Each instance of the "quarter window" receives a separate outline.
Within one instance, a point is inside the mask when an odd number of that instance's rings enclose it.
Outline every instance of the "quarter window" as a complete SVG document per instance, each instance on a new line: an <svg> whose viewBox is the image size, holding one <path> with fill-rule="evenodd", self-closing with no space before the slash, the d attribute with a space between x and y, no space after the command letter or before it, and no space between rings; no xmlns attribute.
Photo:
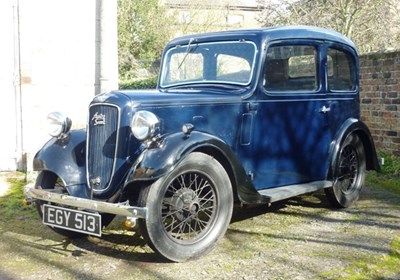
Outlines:
<svg viewBox="0 0 400 280"><path fill-rule="evenodd" d="M329 48L327 53L328 69L327 68L328 76L328 88L332 91L351 91L355 90L356 86L355 73L355 69L354 60L352 55L344 51L332 48Z"/></svg>
<svg viewBox="0 0 400 280"><path fill-rule="evenodd" d="M275 92L296 91L316 91L318 87L317 58L317 51L315 47L303 45L287 45L283 46L274 46L270 47L267 53L266 69L264 79L264 85L266 90Z"/></svg>

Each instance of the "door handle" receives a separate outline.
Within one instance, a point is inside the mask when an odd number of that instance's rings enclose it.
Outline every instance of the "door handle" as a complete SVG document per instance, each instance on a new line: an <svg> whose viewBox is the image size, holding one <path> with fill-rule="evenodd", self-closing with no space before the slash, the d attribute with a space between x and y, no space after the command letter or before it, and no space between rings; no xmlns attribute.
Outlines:
<svg viewBox="0 0 400 280"><path fill-rule="evenodd" d="M255 103L251 102L246 104L247 110L247 112L256 111L257 111L258 107L258 103Z"/></svg>
<svg viewBox="0 0 400 280"><path fill-rule="evenodd" d="M319 112L321 113L325 113L324 114L331 111L331 108L330 107L326 107L325 105L321 108L320 108Z"/></svg>

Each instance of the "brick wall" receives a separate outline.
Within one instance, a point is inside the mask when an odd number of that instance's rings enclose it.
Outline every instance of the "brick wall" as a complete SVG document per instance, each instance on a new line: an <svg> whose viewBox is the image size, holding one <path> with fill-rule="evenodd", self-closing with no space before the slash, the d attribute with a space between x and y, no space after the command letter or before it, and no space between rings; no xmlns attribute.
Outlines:
<svg viewBox="0 0 400 280"><path fill-rule="evenodd" d="M370 129L375 142L376 147L378 151L383 151L395 155L400 156L400 51L395 52L377 53L361 55L360 60L360 74L361 96L361 114L362 118Z"/></svg>

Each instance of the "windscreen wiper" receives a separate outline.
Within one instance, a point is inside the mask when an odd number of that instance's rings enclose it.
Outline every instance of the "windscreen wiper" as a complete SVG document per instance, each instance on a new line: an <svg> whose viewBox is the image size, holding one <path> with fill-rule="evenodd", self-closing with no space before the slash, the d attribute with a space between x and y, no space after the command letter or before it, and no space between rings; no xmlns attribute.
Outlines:
<svg viewBox="0 0 400 280"><path fill-rule="evenodd" d="M191 49L192 44L195 40L194 38L190 38L189 43L188 41L187 49L185 55L180 63L178 67L178 71L179 70L186 59L189 53L190 53L195 50L195 48Z"/></svg>

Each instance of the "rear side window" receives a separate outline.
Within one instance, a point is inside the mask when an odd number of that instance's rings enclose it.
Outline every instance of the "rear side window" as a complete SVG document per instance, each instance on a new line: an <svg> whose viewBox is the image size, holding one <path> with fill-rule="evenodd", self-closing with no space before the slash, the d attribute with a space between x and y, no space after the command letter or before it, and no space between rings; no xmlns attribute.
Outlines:
<svg viewBox="0 0 400 280"><path fill-rule="evenodd" d="M267 91L279 92L294 91L315 91L318 89L317 56L317 51L314 46L300 45L287 45L283 46L273 46L269 48L267 53L266 68L264 75L264 86Z"/></svg>
<svg viewBox="0 0 400 280"><path fill-rule="evenodd" d="M356 89L355 68L355 63L352 55L345 51L333 48L329 48L327 53L328 71L328 86L329 90L334 91L352 91Z"/></svg>

